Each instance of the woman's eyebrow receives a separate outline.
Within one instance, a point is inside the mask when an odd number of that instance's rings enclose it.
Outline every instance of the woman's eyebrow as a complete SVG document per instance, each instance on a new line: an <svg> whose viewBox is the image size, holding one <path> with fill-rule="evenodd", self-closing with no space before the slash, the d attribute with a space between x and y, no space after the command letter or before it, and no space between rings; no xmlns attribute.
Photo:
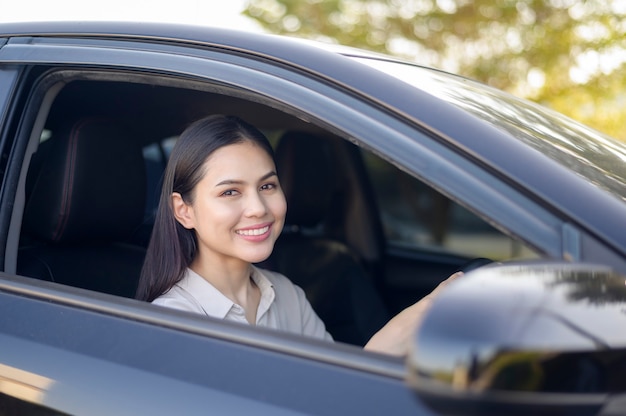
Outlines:
<svg viewBox="0 0 626 416"><path fill-rule="evenodd" d="M236 184L234 185L242 184L245 182L241 180L230 179L226 179L216 184L215 186L231 185ZM277 174L275 171L271 171L263 175L259 180L259 181L263 181L269 179L270 177L277 176Z"/></svg>
<svg viewBox="0 0 626 416"><path fill-rule="evenodd" d="M268 179L273 176L277 176L277 173L275 171L271 171L269 172L260 178L261 181Z"/></svg>

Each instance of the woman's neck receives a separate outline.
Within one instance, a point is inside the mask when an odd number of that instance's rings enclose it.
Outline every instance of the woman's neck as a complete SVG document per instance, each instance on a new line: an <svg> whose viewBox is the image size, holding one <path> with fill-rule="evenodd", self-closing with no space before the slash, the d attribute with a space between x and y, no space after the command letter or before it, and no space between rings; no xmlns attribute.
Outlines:
<svg viewBox="0 0 626 416"><path fill-rule="evenodd" d="M250 263L240 261L220 262L212 262L204 261L199 255L190 266L192 270L206 280L230 300L244 308L248 321L253 324L255 323L256 313L260 299L260 291L254 282L251 277L252 267Z"/></svg>

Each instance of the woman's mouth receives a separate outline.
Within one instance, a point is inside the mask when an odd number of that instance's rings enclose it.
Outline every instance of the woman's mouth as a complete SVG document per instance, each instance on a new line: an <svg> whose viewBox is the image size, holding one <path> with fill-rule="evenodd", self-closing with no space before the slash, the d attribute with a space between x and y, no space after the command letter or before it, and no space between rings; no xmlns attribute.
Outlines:
<svg viewBox="0 0 626 416"><path fill-rule="evenodd" d="M238 230L234 231L239 235L246 236L259 236L264 234L268 232L270 227L267 224L266 226L260 228L246 229Z"/></svg>

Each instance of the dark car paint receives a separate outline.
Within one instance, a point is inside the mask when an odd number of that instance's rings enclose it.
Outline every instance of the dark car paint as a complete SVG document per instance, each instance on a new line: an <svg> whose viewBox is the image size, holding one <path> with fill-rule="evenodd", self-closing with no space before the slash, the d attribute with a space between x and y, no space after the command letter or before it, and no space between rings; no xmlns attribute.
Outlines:
<svg viewBox="0 0 626 416"><path fill-rule="evenodd" d="M423 91L407 97L404 83L369 70L349 59L289 39L243 34L224 30L161 25L90 23L48 23L27 25L0 25L0 36L15 36L0 49L0 62L8 66L0 72L0 91L8 91L0 100L4 157L12 162L3 178L2 201L11 200L20 177L21 153L27 154L27 137L17 136L19 113L25 102L15 103L11 95L19 81L12 65L32 64L65 66L68 70L82 66L125 69L135 66L141 70L207 79L211 76L266 94L281 84L274 77L323 92L309 102L281 90L273 91L285 103L311 115L331 127L343 131L449 195L456 198L553 257L602 258L619 270L625 271L626 237L614 226L623 216L623 205L610 196L584 183L544 157L541 171L528 169L529 160L536 160L538 152L522 145L503 131ZM188 411L239 411L274 414L295 412L319 414L431 414L403 381L404 367L402 361L356 352L352 346L321 344L271 332L214 321L170 312L161 312L136 302L6 275L0 278L0 317L0 338L2 365L58 380L60 389L51 389L42 404L71 413L134 414L138 412L171 413L188 404ZM0 230L4 239L10 227L12 203L3 202ZM596 223L589 218L599 202L608 208ZM269 85L258 84L260 79L245 79L250 72L263 73ZM362 124L342 120L338 105ZM243 64L248 69L222 74ZM314 108L314 104L333 103L329 108ZM535 195L549 195L554 201L543 201ZM15 136L23 147L10 147ZM201 47L193 52L187 45ZM209 65L202 60L215 58Z"/></svg>

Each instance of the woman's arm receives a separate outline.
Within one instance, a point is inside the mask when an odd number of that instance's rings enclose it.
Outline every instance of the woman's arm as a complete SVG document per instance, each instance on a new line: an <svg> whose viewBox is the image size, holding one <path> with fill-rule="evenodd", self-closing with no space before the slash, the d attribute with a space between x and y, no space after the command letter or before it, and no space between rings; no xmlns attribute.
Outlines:
<svg viewBox="0 0 626 416"><path fill-rule="evenodd" d="M461 276L464 272L457 272L442 282L429 294L414 304L406 308L394 317L382 328L370 338L364 349L393 355L402 356L407 354L410 341L421 322L432 301L443 288L452 281Z"/></svg>

